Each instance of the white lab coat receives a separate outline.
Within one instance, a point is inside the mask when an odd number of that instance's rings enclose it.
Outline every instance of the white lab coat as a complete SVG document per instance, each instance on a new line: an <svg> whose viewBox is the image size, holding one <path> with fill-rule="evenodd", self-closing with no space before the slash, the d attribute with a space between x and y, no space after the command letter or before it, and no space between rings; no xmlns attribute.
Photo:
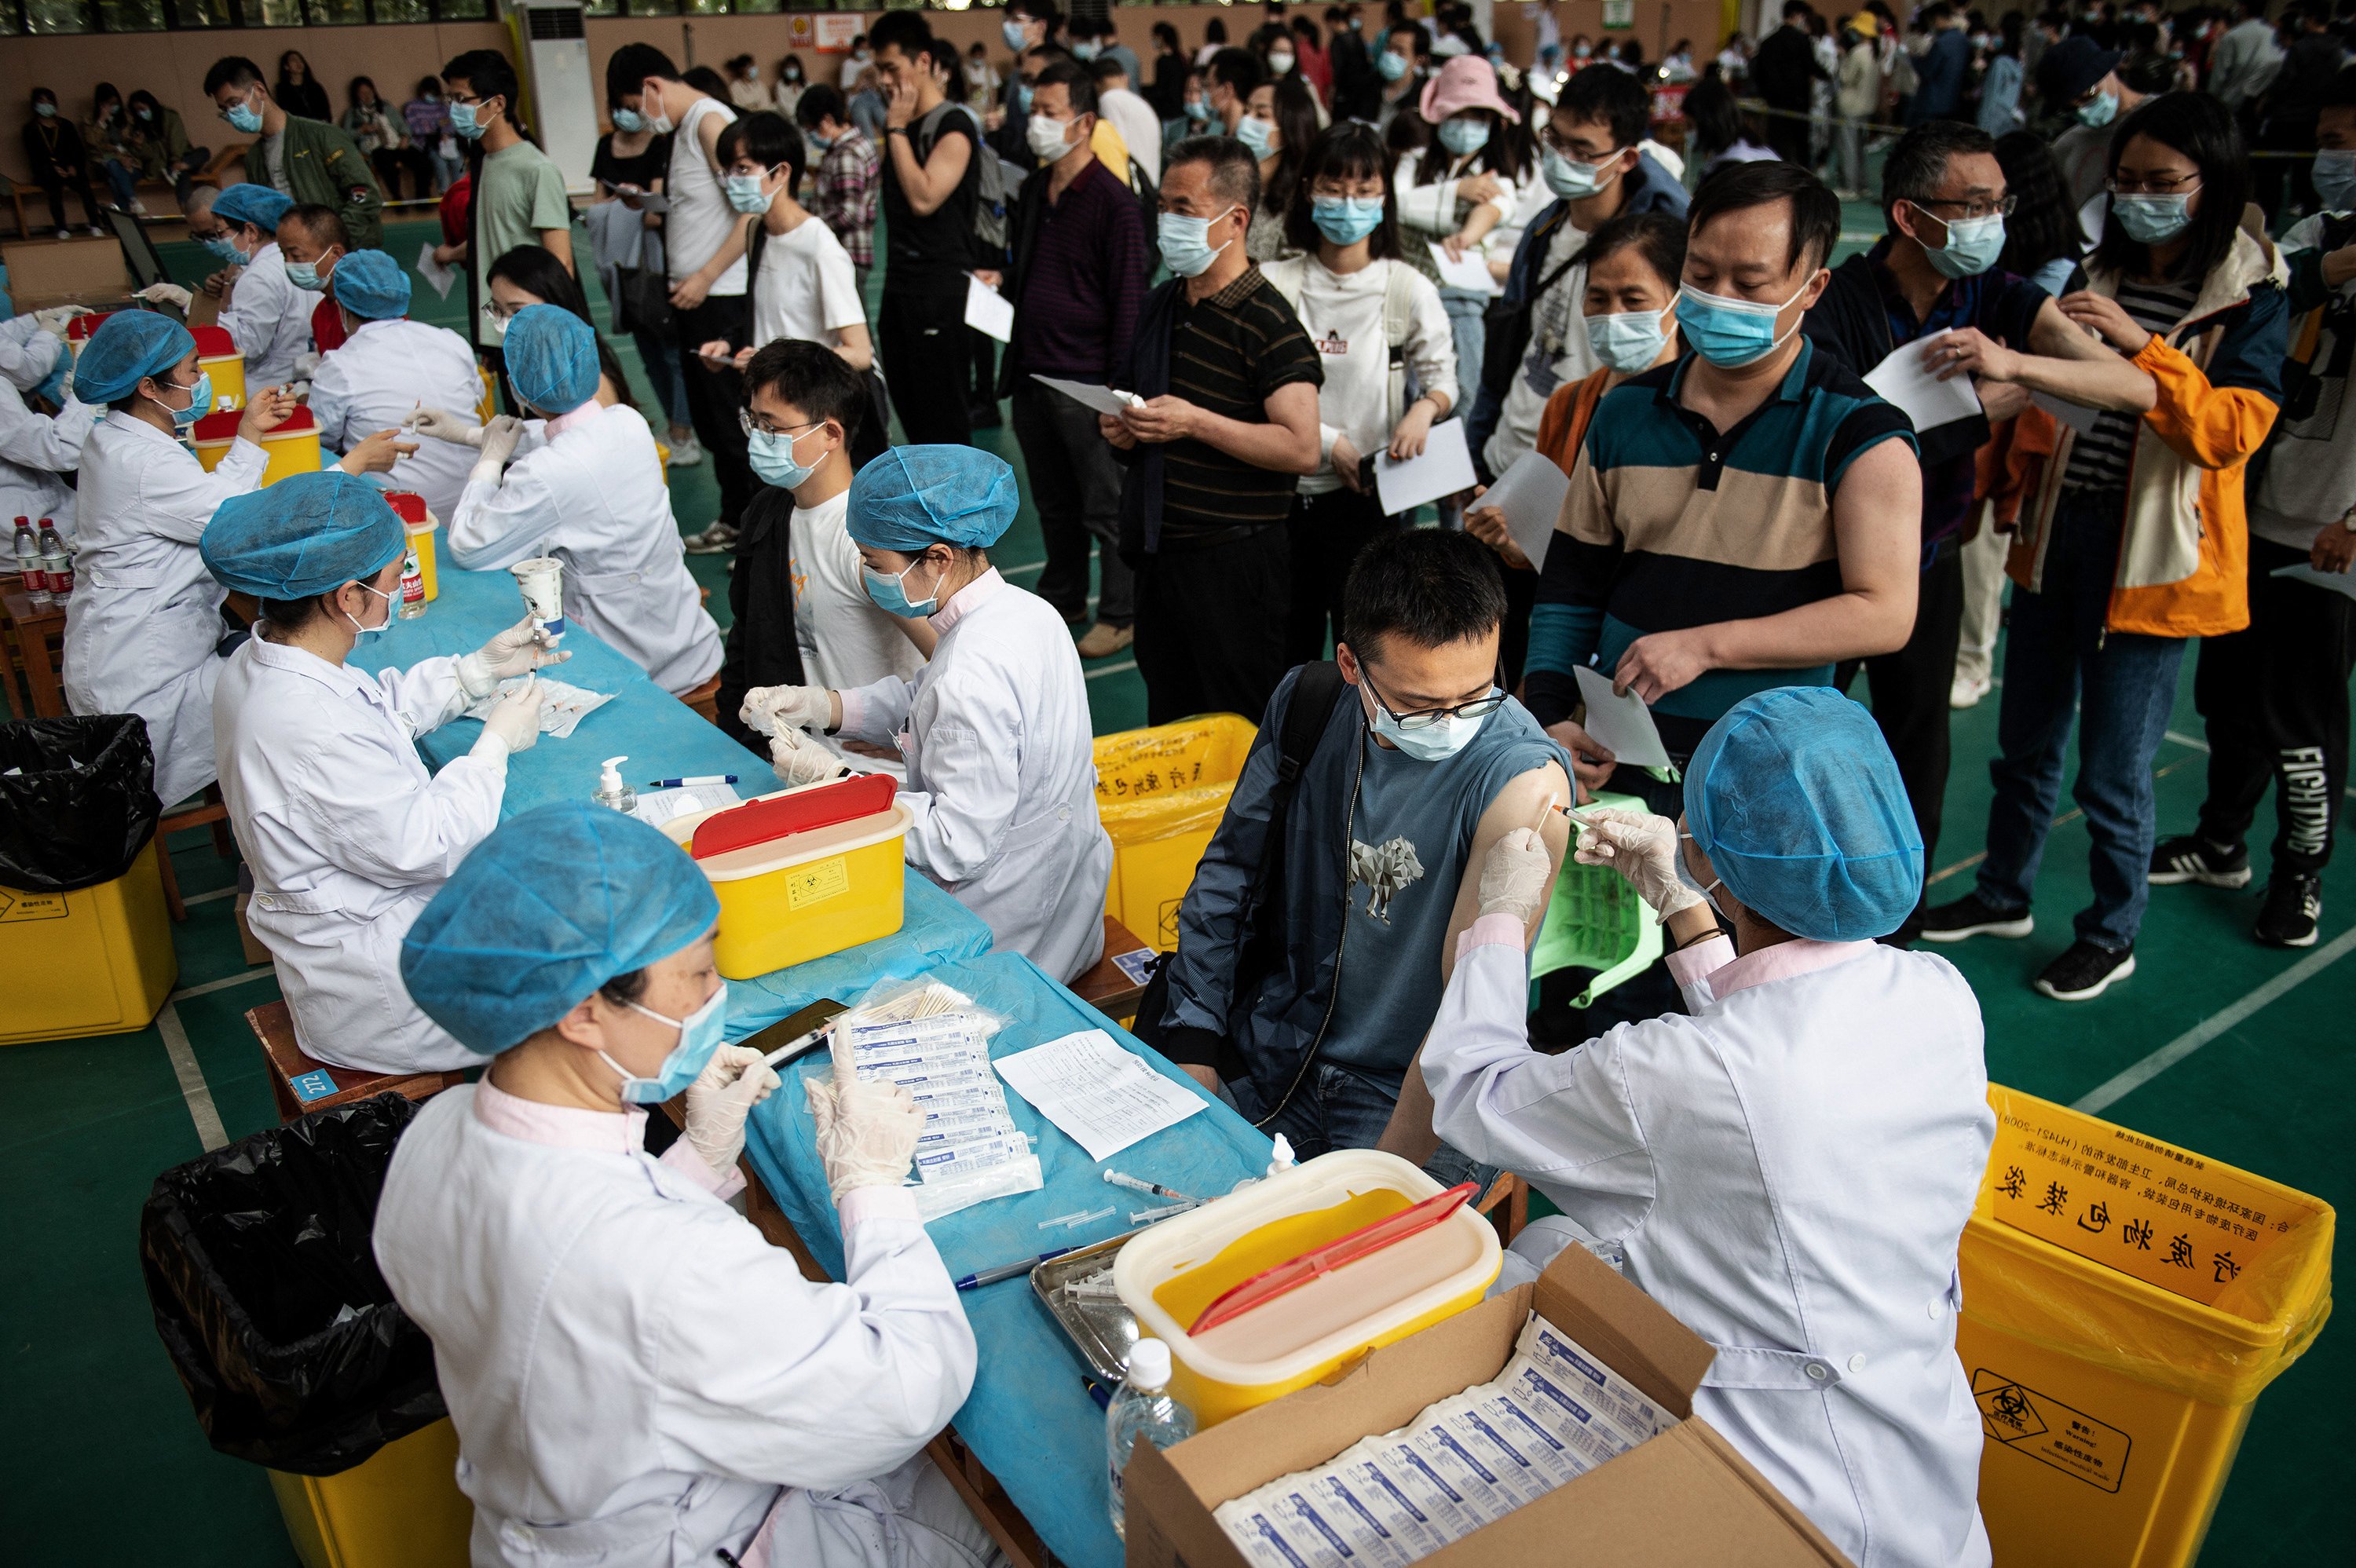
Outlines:
<svg viewBox="0 0 2356 1568"><path fill-rule="evenodd" d="M230 333L244 360L244 381L249 392L290 382L295 378L296 357L311 350L310 319L320 297L317 293L295 288L287 277L281 250L274 240L258 251L248 264L235 270L235 282L219 313L217 324Z"/></svg>
<svg viewBox="0 0 2356 1568"><path fill-rule="evenodd" d="M22 515L37 523L45 517L53 520L70 543L73 539L76 491L60 477L77 469L88 432L102 411L70 398L64 409L54 417L33 411L14 385L0 376L0 531L13 532L14 517Z"/></svg>
<svg viewBox="0 0 2356 1568"><path fill-rule="evenodd" d="M1993 1140L1979 1012L1970 987L1944 959L1870 944L1789 943L1738 960L1720 937L1670 957L1691 1014L1622 1025L1561 1056L1538 1056L1526 1044L1527 972L1518 921L1491 915L1468 933L1421 1058L1440 1136L1469 1157L1523 1175L1581 1232L1624 1257L1624 1275L1718 1349L1693 1405L1862 1568L1975 1568L1991 1560L1976 1504L1981 1423L1954 1347L1958 1243Z"/></svg>
<svg viewBox="0 0 2356 1568"><path fill-rule="evenodd" d="M168 806L215 779L211 697L224 661L213 651L228 631L219 613L226 592L201 561L197 544L220 502L257 488L268 458L259 446L240 437L208 475L187 446L125 412L111 411L91 430L81 449L75 589L68 605L63 677L69 707L79 714L137 712L147 723L155 765L155 793Z"/></svg>
<svg viewBox="0 0 2356 1568"><path fill-rule="evenodd" d="M897 797L915 816L905 844L906 859L991 925L995 950L1023 953L1055 979L1069 981L1098 961L1113 849L1097 813L1090 717L1082 672L1068 630L1044 600L1003 581L994 568L954 596L932 619L941 636L930 662L910 680L893 676L843 695L844 737L898 747L907 764L907 788Z"/></svg>
<svg viewBox="0 0 2356 1568"><path fill-rule="evenodd" d="M376 1214L373 1251L397 1301L429 1333L460 1445L458 1482L476 1506L471 1554L477 1568L667 1568L715 1563L717 1549L773 1568L850 1568L986 1559L905 1543L889 1517L910 1461L966 1400L977 1363L974 1337L946 1269L905 1193L862 1189L843 1200L845 1284L815 1284L723 1200L742 1182L714 1176L682 1137L661 1161L643 1153L644 1112L604 1113L521 1102L487 1083L450 1089L423 1106L397 1146Z"/></svg>
<svg viewBox="0 0 2356 1568"><path fill-rule="evenodd" d="M341 346L323 356L315 373L308 404L327 451L341 453L376 432L398 427L419 405L463 413L475 408L482 389L473 349L456 334L444 327L400 318L361 322ZM417 493L438 519L451 517L478 453L461 443L419 439L417 452L398 461L389 474L370 476L371 482L391 489Z"/></svg>
<svg viewBox="0 0 2356 1568"><path fill-rule="evenodd" d="M67 349L63 340L41 328L34 315L21 315L0 322L0 376L22 392L29 392L38 387L53 370L59 355Z"/></svg>
<svg viewBox="0 0 2356 1568"><path fill-rule="evenodd" d="M717 673L723 652L720 635L689 571L654 440L643 416L626 406L600 407L594 403L530 430L501 480L467 483L449 520L447 545L450 563L466 570L493 570L545 553L562 560L565 614L628 656L674 696L691 691Z"/></svg>
<svg viewBox="0 0 2356 1568"><path fill-rule="evenodd" d="M436 1027L412 1002L397 973L401 941L416 917L467 853L496 827L507 774L507 750L493 737L432 774L419 759L413 738L458 715L468 704L449 656L372 675L256 636L230 656L214 696L213 728L220 782L234 833L256 881L247 922L272 954L298 1040L308 1054L328 1063L380 1072L415 1072L476 1066L485 1059Z"/></svg>

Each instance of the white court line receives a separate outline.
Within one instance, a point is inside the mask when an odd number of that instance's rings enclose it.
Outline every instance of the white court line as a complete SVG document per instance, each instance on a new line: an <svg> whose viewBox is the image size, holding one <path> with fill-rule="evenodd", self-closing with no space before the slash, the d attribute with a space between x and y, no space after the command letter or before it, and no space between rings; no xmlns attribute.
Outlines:
<svg viewBox="0 0 2356 1568"><path fill-rule="evenodd" d="M190 906L236 896L238 890L235 884L200 893L183 896L183 905Z"/></svg>
<svg viewBox="0 0 2356 1568"><path fill-rule="evenodd" d="M209 1153L227 1146L226 1132L177 1009L168 999L155 1019L203 1148Z"/></svg>
<svg viewBox="0 0 2356 1568"><path fill-rule="evenodd" d="M1136 669L1135 660L1131 659L1121 663L1086 671L1083 678L1092 680L1102 677Z"/></svg>
<svg viewBox="0 0 2356 1568"><path fill-rule="evenodd" d="M2096 1115L2340 959L2356 949L2356 928L2351 928L2329 944L2124 1071L2073 1103L2072 1109Z"/></svg>
<svg viewBox="0 0 2356 1568"><path fill-rule="evenodd" d="M236 974L174 991L166 1000L173 1002L191 998L274 975L274 966L265 965Z"/></svg>
<svg viewBox="0 0 2356 1568"><path fill-rule="evenodd" d="M1003 578L1042 571L1046 562L1042 560L998 569Z"/></svg>

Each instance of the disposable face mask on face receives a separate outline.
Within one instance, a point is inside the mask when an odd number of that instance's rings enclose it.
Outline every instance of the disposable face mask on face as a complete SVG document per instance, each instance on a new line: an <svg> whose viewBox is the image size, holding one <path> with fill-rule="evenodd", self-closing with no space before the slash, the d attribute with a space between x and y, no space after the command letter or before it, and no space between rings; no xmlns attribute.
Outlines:
<svg viewBox="0 0 2356 1568"><path fill-rule="evenodd" d="M1033 96L1033 88L1028 83L1017 83L1015 94L1015 103L1018 111L1026 114L1030 112Z"/></svg>
<svg viewBox="0 0 2356 1568"><path fill-rule="evenodd" d="M241 101L228 110L224 115L230 125L242 133L251 134L258 133L262 130L263 121L261 112L246 101Z"/></svg>
<svg viewBox="0 0 2356 1568"><path fill-rule="evenodd" d="M1377 58L1376 65L1379 73L1386 81L1396 81L1407 75L1409 66L1407 58L1394 51L1387 51Z"/></svg>
<svg viewBox="0 0 2356 1568"><path fill-rule="evenodd" d="M1755 362L1772 352L1789 336L1775 333L1776 316L1806 291L1804 284L1784 302L1773 304L1711 294L1687 284L1682 285L1676 310L1686 338L1704 358L1721 368L1737 368Z"/></svg>
<svg viewBox="0 0 2356 1568"><path fill-rule="evenodd" d="M673 122L662 109L659 90L653 82L642 86L641 95L642 104L640 112L645 117L648 129L658 134L669 133L674 128Z"/></svg>
<svg viewBox="0 0 2356 1568"><path fill-rule="evenodd" d="M347 612L340 612L358 635L359 640L365 641L388 630L393 618L391 596L366 582L357 582L353 584L386 601L384 618L375 625L364 625Z"/></svg>
<svg viewBox="0 0 2356 1568"><path fill-rule="evenodd" d="M1237 124L1236 135L1255 159L1264 160L1275 152L1275 128L1272 123L1247 114Z"/></svg>
<svg viewBox="0 0 2356 1568"><path fill-rule="evenodd" d="M1662 312L1641 311L1585 316L1585 327L1591 348L1601 361L1615 370L1632 374L1653 366L1666 343L1666 327Z"/></svg>
<svg viewBox="0 0 2356 1568"><path fill-rule="evenodd" d="M1948 221L1946 244L1938 250L1925 246L1925 253L1935 271L1951 279L1977 275L1990 269L2002 252L2006 239L2006 220L2000 213L1981 218Z"/></svg>
<svg viewBox="0 0 2356 1568"><path fill-rule="evenodd" d="M937 588L922 602L909 601L905 591L905 577L920 563L913 562L902 572L895 575L883 574L862 565L863 586L872 602L888 613L905 618L929 616L937 610Z"/></svg>
<svg viewBox="0 0 2356 1568"><path fill-rule="evenodd" d="M636 1012L680 1030L680 1039L665 1058L655 1078L634 1076L601 1050L598 1056L622 1078L620 1097L625 1104L659 1104L684 1092L700 1076L723 1039L728 988L723 984L708 1000L684 1019L674 1019L635 1003L626 1004Z"/></svg>
<svg viewBox="0 0 2356 1568"><path fill-rule="evenodd" d="M1575 200L1592 196L1606 188L1621 176L1616 172L1607 176L1603 175L1598 165L1565 157L1551 148L1546 148L1541 158L1541 176L1549 189L1559 197Z"/></svg>
<svg viewBox="0 0 2356 1568"><path fill-rule="evenodd" d="M1164 212L1159 216L1157 243L1164 261L1174 274L1185 278L1199 276L1211 266L1226 245L1212 248L1206 237L1213 219Z"/></svg>
<svg viewBox="0 0 2356 1568"><path fill-rule="evenodd" d="M1292 71L1295 64L1295 56L1289 52L1270 53L1268 59L1269 67L1273 75L1281 76Z"/></svg>
<svg viewBox="0 0 2356 1568"><path fill-rule="evenodd" d="M1459 156L1464 156L1479 151L1486 145L1490 138L1491 128L1485 121L1468 116L1456 116L1444 121L1438 129L1438 139L1449 152Z"/></svg>
<svg viewBox="0 0 2356 1568"><path fill-rule="evenodd" d="M154 400L169 413L175 427L181 428L191 426L209 413L212 407L214 393L209 371L201 371L192 389L176 388L171 389L193 390L190 405L183 409L175 409L159 399Z"/></svg>
<svg viewBox="0 0 2356 1568"><path fill-rule="evenodd" d="M326 266L332 272L332 260L324 257L320 262L289 262L284 265L289 282L298 288L307 292L322 292L326 286L329 273L321 272L320 268Z"/></svg>
<svg viewBox="0 0 2356 1568"><path fill-rule="evenodd" d="M724 176L723 183L726 197L734 210L743 214L755 215L766 214L773 205L775 196L764 193L761 187L766 176L760 175L741 175L733 173Z"/></svg>
<svg viewBox="0 0 2356 1568"><path fill-rule="evenodd" d="M1321 234L1337 246L1347 246L1367 237L1382 222L1385 203L1381 197L1322 197L1312 200L1312 220Z"/></svg>
<svg viewBox="0 0 2356 1568"><path fill-rule="evenodd" d="M249 265L252 258L237 246L228 235L215 235L206 239L201 242L208 251L234 266Z"/></svg>
<svg viewBox="0 0 2356 1568"><path fill-rule="evenodd" d="M2074 112L2076 119L2083 124L2092 128L2098 128L2108 124L2115 117L2119 105L2118 95L2112 93L2100 93L2088 101L2078 106Z"/></svg>
<svg viewBox="0 0 2356 1568"><path fill-rule="evenodd" d="M452 103L449 111L452 127L458 135L467 140L477 140L483 135L485 128L479 118L479 106L472 103Z"/></svg>
<svg viewBox="0 0 2356 1568"><path fill-rule="evenodd" d="M2190 225L2190 194L2167 195L2137 194L2112 196L2110 210L2131 239L2146 245L2163 242L2178 236Z"/></svg>
<svg viewBox="0 0 2356 1568"><path fill-rule="evenodd" d="M1076 43L1071 46L1071 52L1076 59L1082 61L1091 61L1097 58L1099 52L1099 46L1093 42Z"/></svg>
<svg viewBox="0 0 2356 1568"><path fill-rule="evenodd" d="M1011 19L1001 22L1001 36L1008 48L1019 51L1024 48L1026 40L1025 27L1020 23Z"/></svg>
<svg viewBox="0 0 2356 1568"><path fill-rule="evenodd" d="M1033 115L1026 124L1026 143L1033 155L1045 164L1055 162L1071 151L1072 144L1069 135L1073 122L1053 120L1044 115Z"/></svg>
<svg viewBox="0 0 2356 1568"><path fill-rule="evenodd" d="M767 485L790 491L808 480L817 464L801 464L796 461L796 448L800 436L755 430L748 434L748 461L755 474ZM802 434L817 433L813 429Z"/></svg>
<svg viewBox="0 0 2356 1568"><path fill-rule="evenodd" d="M1376 699L1372 726L1374 732L1412 760L1428 763L1442 761L1463 750L1477 735L1488 717L1470 718L1453 714L1431 725L1415 729L1403 729L1398 720Z"/></svg>
<svg viewBox="0 0 2356 1568"><path fill-rule="evenodd" d="M2325 150L2318 153L2311 166L2311 179L2325 208L2336 212L2348 210L2356 204L2356 150Z"/></svg>
<svg viewBox="0 0 2356 1568"><path fill-rule="evenodd" d="M1451 59L1469 52L1469 47L1462 39L1452 34L1441 36L1433 43L1431 52L1436 58Z"/></svg>
<svg viewBox="0 0 2356 1568"><path fill-rule="evenodd" d="M626 133L634 134L644 131L646 127L644 117L636 112L624 108L616 108L611 112L611 121L616 131Z"/></svg>
<svg viewBox="0 0 2356 1568"><path fill-rule="evenodd" d="M1183 106L1186 118L1197 123L1206 123L1211 116L1208 103L1201 100L1188 101Z"/></svg>
<svg viewBox="0 0 2356 1568"><path fill-rule="evenodd" d="M56 105L47 102L37 102L34 106L34 111L37 116L44 119L54 118L57 113Z"/></svg>

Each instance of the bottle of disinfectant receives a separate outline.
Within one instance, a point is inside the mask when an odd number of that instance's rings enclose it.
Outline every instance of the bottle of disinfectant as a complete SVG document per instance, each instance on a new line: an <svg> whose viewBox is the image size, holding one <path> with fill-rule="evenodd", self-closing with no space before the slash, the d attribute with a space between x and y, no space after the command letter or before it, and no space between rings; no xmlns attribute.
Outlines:
<svg viewBox="0 0 2356 1568"><path fill-rule="evenodd" d="M617 756L604 761L598 789L592 798L594 803L625 814L634 814L637 800L637 792L620 776L617 764L629 759L626 756Z"/></svg>
<svg viewBox="0 0 2356 1568"><path fill-rule="evenodd" d="M1170 1394L1171 1354L1168 1345L1156 1339L1141 1339L1130 1349L1125 1381L1111 1400L1107 1411L1110 1521L1117 1534L1125 1539L1123 1472L1141 1435L1159 1448L1167 1448L1194 1435L1194 1415Z"/></svg>

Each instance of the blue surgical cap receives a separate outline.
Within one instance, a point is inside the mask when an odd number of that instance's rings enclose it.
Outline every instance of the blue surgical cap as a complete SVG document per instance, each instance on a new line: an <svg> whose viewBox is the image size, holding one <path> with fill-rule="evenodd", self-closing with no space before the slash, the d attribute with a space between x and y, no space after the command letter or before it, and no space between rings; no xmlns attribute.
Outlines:
<svg viewBox="0 0 2356 1568"><path fill-rule="evenodd" d="M847 530L857 544L914 555L937 541L969 548L984 548L995 544L1012 524L1020 502L1012 469L1001 457L970 447L952 445L892 446L866 464L853 478L848 503Z"/></svg>
<svg viewBox="0 0 2356 1568"><path fill-rule="evenodd" d="M129 397L143 377L162 377L195 350L195 340L187 328L159 313L127 309L109 315L91 336L74 368L75 393L85 403L106 404Z"/></svg>
<svg viewBox="0 0 2356 1568"><path fill-rule="evenodd" d="M702 936L718 918L719 903L709 880L687 853L654 827L602 806L579 801L541 806L509 818L477 847L416 918L402 941L399 969L411 996L426 1015L466 1046L489 1056L553 1025L606 982L671 955Z"/></svg>
<svg viewBox="0 0 2356 1568"><path fill-rule="evenodd" d="M597 391L600 369L594 329L572 312L555 305L537 304L522 308L511 318L502 345L507 373L518 395L534 409L552 417L568 413L590 400Z"/></svg>
<svg viewBox="0 0 2356 1568"><path fill-rule="evenodd" d="M250 181L230 185L215 200L211 210L224 221L234 226L251 222L266 233L274 231L279 222L294 203L292 197L265 184Z"/></svg>
<svg viewBox="0 0 2356 1568"><path fill-rule="evenodd" d="M359 251L348 253L336 262L328 280L333 298L355 315L372 320L400 317L407 312L412 295L412 283L398 262L380 251Z"/></svg>
<svg viewBox="0 0 2356 1568"><path fill-rule="evenodd" d="M334 469L293 475L267 487L220 502L201 538L198 550L207 568L225 587L267 599L295 600L329 592L345 583L372 578L405 549L404 525L380 490L359 476Z"/></svg>
<svg viewBox="0 0 2356 1568"><path fill-rule="evenodd" d="M1730 891L1746 906L1794 936L1826 941L1867 941L1896 931L1917 904L1924 884L1923 847L1908 795L1888 746L1868 710L1830 688L1789 687L1753 694L1725 713L1707 732L1685 773L1685 810L1688 829Z"/></svg>

